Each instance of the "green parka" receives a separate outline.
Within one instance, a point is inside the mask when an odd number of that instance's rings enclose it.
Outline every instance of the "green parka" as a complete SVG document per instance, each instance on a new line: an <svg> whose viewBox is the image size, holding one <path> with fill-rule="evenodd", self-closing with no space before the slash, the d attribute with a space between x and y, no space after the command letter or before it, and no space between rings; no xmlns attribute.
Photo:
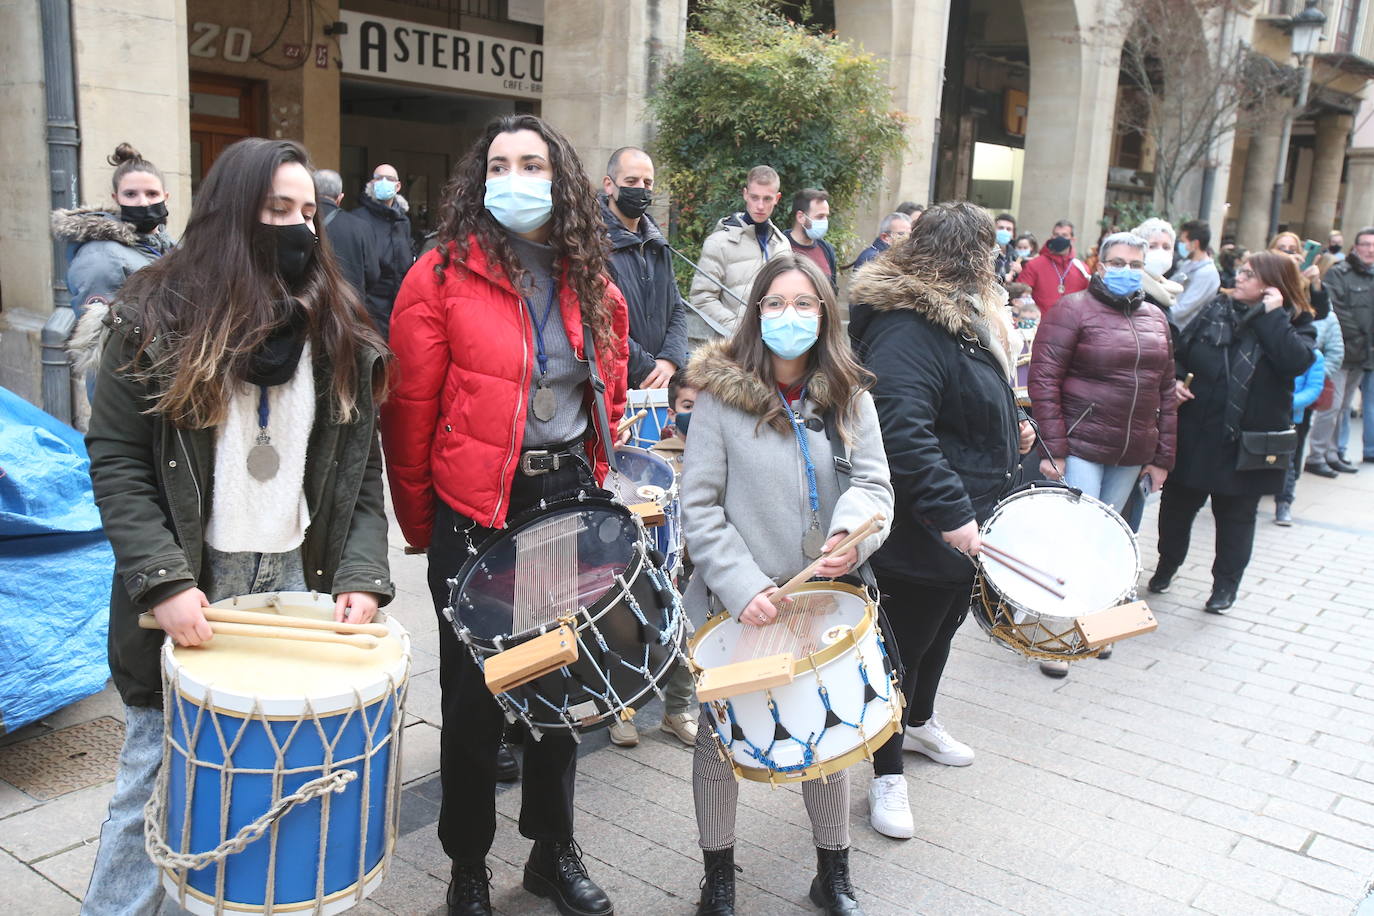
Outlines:
<svg viewBox="0 0 1374 916"><path fill-rule="evenodd" d="M109 660L114 682L126 705L158 707L162 700L159 654L163 633L138 628L137 615L178 592L203 583L204 531L211 503L214 457L214 429L180 429L147 410L155 396L151 388L119 371L134 355L143 332L130 309L115 306L105 320L111 332L103 352L87 438L94 494L116 559L110 606ZM315 357L316 420L310 434L304 480L310 521L300 552L308 588L333 595L357 591L375 593L384 606L394 595L387 555L387 522L384 510L381 455L371 385L374 371L381 371L379 353L368 348L358 355L357 420L343 425L333 421L327 357Z"/></svg>

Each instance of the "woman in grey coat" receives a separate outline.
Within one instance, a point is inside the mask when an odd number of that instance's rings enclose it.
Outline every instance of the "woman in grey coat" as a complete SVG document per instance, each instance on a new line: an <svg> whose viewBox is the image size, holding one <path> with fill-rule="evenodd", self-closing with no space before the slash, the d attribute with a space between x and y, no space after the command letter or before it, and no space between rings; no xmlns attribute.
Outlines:
<svg viewBox="0 0 1374 916"><path fill-rule="evenodd" d="M877 512L890 519L894 498L875 408L867 390L873 378L853 360L829 283L809 260L788 253L772 257L758 275L734 338L707 347L689 364L688 383L699 390L684 462L682 507L687 544L696 568L684 601L696 622L723 608L746 625L767 626L778 614L768 595ZM706 871L698 916L734 914L734 825L739 785L719 754L713 728L699 728L692 772L698 824ZM842 773L802 784L818 855L818 873L810 889L811 900L830 914L860 914L848 870L848 778ZM843 554L825 559L817 576L833 578L853 573L883 541L882 531ZM844 483L835 459L846 449L851 467Z"/></svg>

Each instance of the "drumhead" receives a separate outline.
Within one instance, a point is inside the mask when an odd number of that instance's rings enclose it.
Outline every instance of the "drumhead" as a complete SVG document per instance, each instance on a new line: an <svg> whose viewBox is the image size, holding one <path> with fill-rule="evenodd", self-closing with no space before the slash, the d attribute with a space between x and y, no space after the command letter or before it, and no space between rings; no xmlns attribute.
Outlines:
<svg viewBox="0 0 1374 916"><path fill-rule="evenodd" d="M471 631L473 637L486 641L520 635L593 605L616 585L617 576L627 577L643 533L630 509L618 503L598 497L557 501L518 516L507 528L490 538L460 570L451 593L455 622Z"/></svg>
<svg viewBox="0 0 1374 916"><path fill-rule="evenodd" d="M792 595L793 602L790 608L782 608L772 624L761 627L742 624L733 618L708 623L693 643L691 650L693 660L704 669L787 653L797 662L824 649L842 638L847 629L856 629L864 618L868 600L863 595L818 583L808 583Z"/></svg>
<svg viewBox="0 0 1374 916"><path fill-rule="evenodd" d="M628 505L651 501L664 505L675 498L676 475L671 464L665 459L645 449L628 446L620 446L615 449L618 470L607 477L606 486ZM662 495L644 489L648 487L656 488Z"/></svg>
<svg viewBox="0 0 1374 916"><path fill-rule="evenodd" d="M365 703L386 690L390 681L404 681L410 639L398 622L388 616L385 622L391 632L370 650L338 644L220 634L198 647L179 647L168 638L164 651L169 674L176 674L183 691L200 701L211 691L215 706L251 713L255 701L271 708L271 714L282 714L275 704L303 708L307 700L317 712L354 707L360 695ZM280 592L240 596L213 603L213 607L326 620L332 620L335 602L331 596L308 592Z"/></svg>
<svg viewBox="0 0 1374 916"><path fill-rule="evenodd" d="M1114 509L1091 497L1056 487L1030 489L1012 495L1000 504L982 527L981 538L1019 559L1065 580L1064 584L1053 583L1066 597L1059 598L984 552L978 559L984 576L1008 603L1043 616L1068 618L1101 612L1124 602L1133 593L1140 573L1140 558L1134 534Z"/></svg>

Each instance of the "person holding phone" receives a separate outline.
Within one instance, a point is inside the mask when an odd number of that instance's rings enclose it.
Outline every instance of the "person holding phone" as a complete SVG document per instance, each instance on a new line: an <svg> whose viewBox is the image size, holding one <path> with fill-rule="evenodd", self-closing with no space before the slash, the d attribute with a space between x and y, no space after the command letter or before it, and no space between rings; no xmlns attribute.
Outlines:
<svg viewBox="0 0 1374 916"><path fill-rule="evenodd" d="M1285 231L1276 235L1269 245L1269 251L1287 256L1293 261L1307 290L1309 300L1314 311L1314 320L1322 320L1330 310L1329 296L1324 287L1322 265L1315 262L1322 246L1317 243L1309 241L1305 243L1293 232Z"/></svg>
<svg viewBox="0 0 1374 916"><path fill-rule="evenodd" d="M1159 560L1147 588L1154 593L1166 592L1187 556L1193 520L1209 497L1217 527L1212 590L1203 610L1221 615L1232 607L1251 554L1260 496L1281 493L1287 464L1296 458L1290 452L1261 469L1249 470L1248 433L1292 430L1293 379L1307 370L1314 358L1313 310L1293 259L1269 252L1252 255L1237 271L1234 296L1219 296L1180 334L1176 349L1177 394L1182 400L1178 417L1178 444L1175 465L1164 485L1159 515ZM1180 381L1190 374L1195 376L1190 387Z"/></svg>

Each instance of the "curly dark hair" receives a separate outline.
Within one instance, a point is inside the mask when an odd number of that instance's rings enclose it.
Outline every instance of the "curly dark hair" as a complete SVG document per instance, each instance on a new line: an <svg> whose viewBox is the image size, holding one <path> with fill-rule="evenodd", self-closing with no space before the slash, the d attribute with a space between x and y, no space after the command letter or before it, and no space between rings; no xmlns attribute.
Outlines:
<svg viewBox="0 0 1374 916"><path fill-rule="evenodd" d="M493 118L481 136L458 163L442 194L438 231L440 258L434 269L439 282L455 257L460 263L466 258L472 238L495 266L499 266L515 289L525 289L528 275L513 252L504 229L485 207L487 152L496 135L527 130L537 133L548 144L553 174L551 232L548 242L578 297L583 321L592 328L598 346L607 348L613 345L612 314L606 291L609 282L608 259L609 245L597 200L574 147L562 134L537 116L522 114Z"/></svg>
<svg viewBox="0 0 1374 916"><path fill-rule="evenodd" d="M998 284L993 261L996 246L994 221L983 207L964 201L938 203L924 211L920 219L914 222L910 235L887 255L905 272L921 277L933 286L947 290L951 294L964 293L989 298Z"/></svg>

